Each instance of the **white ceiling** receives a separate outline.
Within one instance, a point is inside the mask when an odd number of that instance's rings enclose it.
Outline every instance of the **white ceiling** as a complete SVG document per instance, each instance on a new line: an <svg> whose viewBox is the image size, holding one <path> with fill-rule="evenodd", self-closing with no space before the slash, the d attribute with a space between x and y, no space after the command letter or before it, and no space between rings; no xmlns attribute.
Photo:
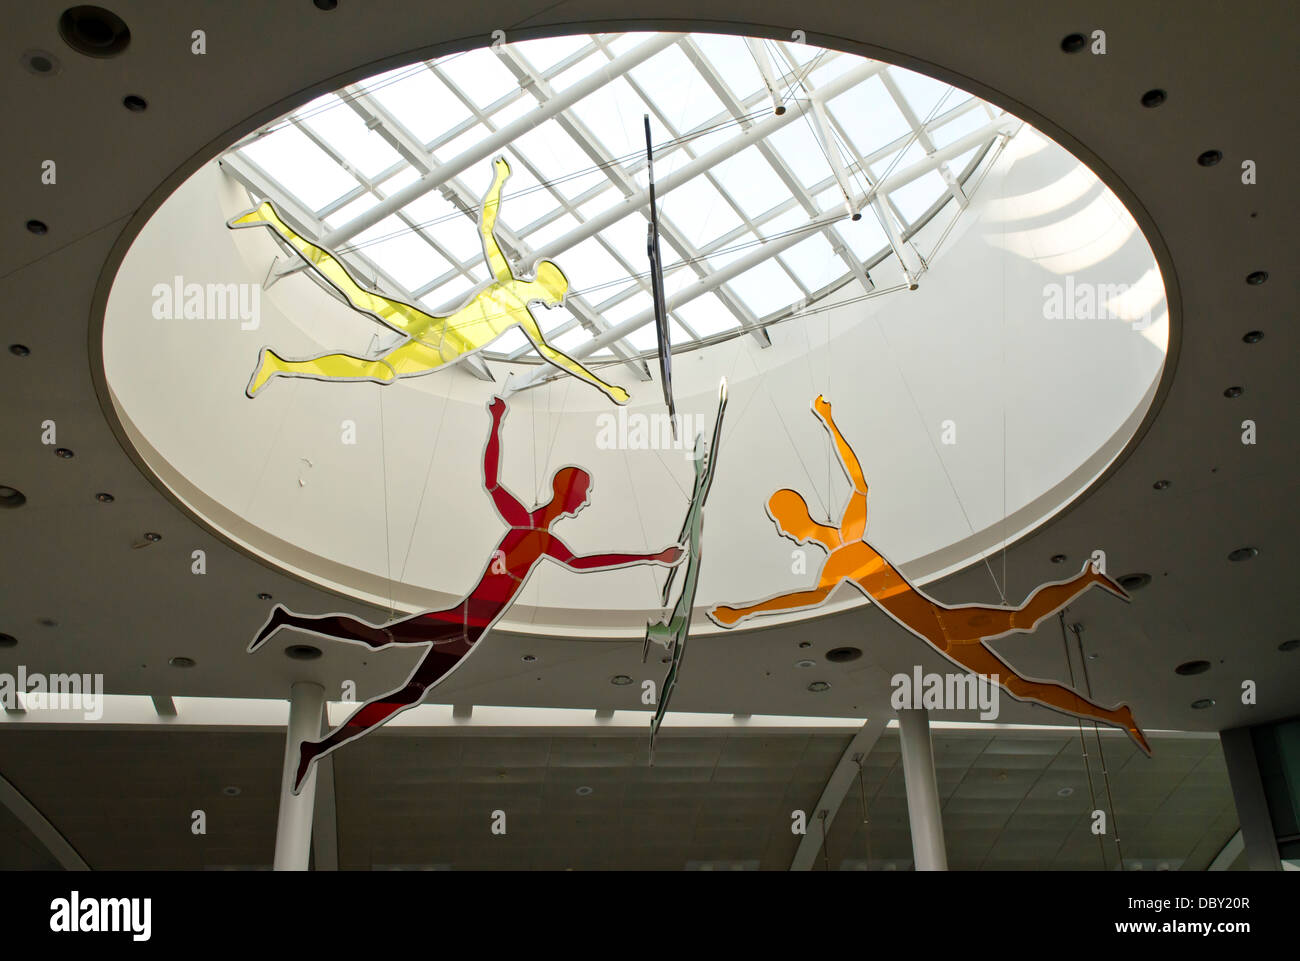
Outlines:
<svg viewBox="0 0 1300 961"><path fill-rule="evenodd" d="M918 0L900 17L895 5L869 0L854 5L808 0L798 11L808 36L953 82L1025 119L1086 161L1129 210L1150 242L1167 290L1170 322L1169 372L1132 444L1087 496L1006 551L1008 594L1018 598L1059 571L1047 559L1060 552L1077 561L1103 542L1116 569L1150 572L1154 580L1127 607L1110 598L1086 598L1069 612L1084 625L1093 690L1110 701L1127 700L1147 727L1211 731L1294 716L1300 709L1300 657L1277 647L1297 634L1295 473L1292 437L1297 436L1294 247L1295 179L1284 174L1297 149L1295 126L1277 122L1275 88L1294 58L1298 23L1281 4L1241 13L1208 0L1187 0L1178 17L1124 0L1095 0L1086 16L1043 5L990 20L988 6ZM371 617L381 612L260 563L158 486L122 430L99 371L102 318L110 286L131 244L170 193L238 138L321 95L390 68L476 46L518 17L492 0L459 9L453 22L420 15L425 5L389 0L380 17L346 1L328 15L305 3L258 7L255 31L240 5L112 3L133 26L133 47L118 60L89 60L63 47L55 26L63 4L25 3L6 22L12 52L0 102L18 132L0 155L0 175L12 188L0 196L0 287L8 341L30 347L28 357L0 353L0 430L5 452L0 481L27 494L25 507L0 512L0 628L19 642L0 651L0 668L103 672L111 692L284 698L293 680L358 681L362 693L391 688L410 668L401 655L371 659L342 644L310 664L288 660L274 647L248 657L244 639L265 618L264 590L303 610L344 608ZM920 661L929 671L946 667L869 607L802 624L698 639L674 702L681 710L861 716L887 709L887 677ZM640 669L640 644L501 633L438 693L444 702L628 708L625 689L608 684L610 674ZM783 39L790 16L789 5L757 0L694 0L660 8L673 21L638 27L693 29L722 24ZM519 35L616 28L624 8L587 0L540 12ZM1060 677L1064 667L1056 624L997 646L1025 674ZM43 747L16 723L4 726L6 758L21 748L48 781L77 771L58 741ZM946 602L993 599L988 572L980 565L949 575L929 587ZM1063 54L1061 37L1103 23L1113 41L1106 57ZM62 69L49 77L23 72L17 55L29 46L56 52ZM268 738L249 778L268 787L279 769L280 742ZM846 666L822 663L824 650L846 642L865 647L864 658ZM812 653L831 690L814 696L795 661ZM60 461L38 439L47 418L76 458ZM198 21L213 39L200 62L183 42ZM59 821L87 813L79 795L54 785L47 798L75 801ZM1179 677L1173 666L1196 657L1212 661L1207 674ZM1045 713L1011 704L1003 714L1008 722L1041 721ZM1260 426L1260 444L1242 446L1240 423L1250 417ZM58 159L58 187L39 183L42 160ZM1259 164L1259 183L1243 186L1238 172L1245 159ZM190 574L190 553L208 550L209 575ZM213 752L233 764L253 751L236 743ZM1259 681L1259 703L1241 704L1241 680ZM1260 554L1245 564L1230 563L1228 552L1250 544ZM1224 163L1206 169L1195 158L1209 148L1223 151ZM1170 94L1156 110L1139 105L1152 86ZM149 99L143 114L121 109L128 92ZM103 783L139 784L110 764ZM189 671L166 666L179 653L198 660ZM163 533L157 545L135 549L145 530ZM32 217L50 225L43 237L23 229ZM1258 269L1272 275L1263 287L1244 283ZM1192 700L1214 697L1211 710L1191 710ZM1265 332L1259 344L1242 343L1248 330ZM111 758L98 743L81 757ZM144 770L158 772L157 758L146 750ZM96 503L96 491L112 491L114 504ZM255 846L270 843L265 820Z"/></svg>

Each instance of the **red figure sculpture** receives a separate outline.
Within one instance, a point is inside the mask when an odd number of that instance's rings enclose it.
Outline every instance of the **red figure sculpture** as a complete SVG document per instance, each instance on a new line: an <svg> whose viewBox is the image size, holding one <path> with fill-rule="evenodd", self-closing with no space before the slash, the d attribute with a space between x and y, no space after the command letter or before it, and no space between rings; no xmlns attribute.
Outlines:
<svg viewBox="0 0 1300 961"><path fill-rule="evenodd" d="M684 554L678 545L652 554L610 553L578 556L550 530L559 519L575 516L590 501L591 477L585 470L569 465L558 470L552 477L553 496L547 503L529 510L500 483L501 426L507 408L504 400L495 396L489 405L492 427L484 457L484 485L502 519L510 525L474 588L457 605L446 610L413 615L379 627L345 614L301 615L277 605L249 647L251 653L283 626L324 637L362 644L377 650L394 645L430 645L403 687L371 699L320 741L304 741L300 747L300 761L293 789L297 793L314 761L420 702L433 687L450 674L507 609L534 568L547 557L576 572L608 570L644 563L674 566Z"/></svg>

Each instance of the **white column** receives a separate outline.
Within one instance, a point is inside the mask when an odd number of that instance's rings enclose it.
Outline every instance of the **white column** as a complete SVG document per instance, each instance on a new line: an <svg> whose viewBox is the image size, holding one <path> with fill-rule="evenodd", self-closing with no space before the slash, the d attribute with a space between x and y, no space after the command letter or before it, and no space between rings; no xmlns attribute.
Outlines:
<svg viewBox="0 0 1300 961"><path fill-rule="evenodd" d="M1220 731L1220 738L1235 805L1238 815L1248 869L1254 871L1282 871L1276 837L1249 727L1240 727Z"/></svg>
<svg viewBox="0 0 1300 961"><path fill-rule="evenodd" d="M320 735L325 690L318 684L298 681L291 687L289 715L281 787L274 862L275 871L308 870L309 864L317 774L315 764L305 780L298 795L291 793L300 760L299 746L302 741L318 739Z"/></svg>
<svg viewBox="0 0 1300 961"><path fill-rule="evenodd" d="M916 870L947 870L946 852L944 843L940 804L934 766L928 712L924 709L906 709L898 711L902 758L904 770L909 818Z"/></svg>

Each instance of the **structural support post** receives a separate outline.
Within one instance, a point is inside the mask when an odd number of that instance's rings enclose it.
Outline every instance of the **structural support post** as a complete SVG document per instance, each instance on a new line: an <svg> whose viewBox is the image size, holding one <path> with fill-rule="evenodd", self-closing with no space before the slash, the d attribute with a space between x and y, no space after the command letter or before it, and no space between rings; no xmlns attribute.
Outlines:
<svg viewBox="0 0 1300 961"><path fill-rule="evenodd" d="M1248 869L1254 871L1282 871L1275 833L1249 727L1240 727L1219 732L1220 738L1243 841Z"/></svg>
<svg viewBox="0 0 1300 961"><path fill-rule="evenodd" d="M904 709L898 711L901 749L907 795L907 802L916 870L947 870L940 804L934 765L928 713L926 709Z"/></svg>
<svg viewBox="0 0 1300 961"><path fill-rule="evenodd" d="M299 745L303 740L320 738L325 691L318 683L298 682L291 687L285 752L282 776L274 862L276 871L308 870L309 866L317 774L315 765L296 796L291 792L299 763Z"/></svg>

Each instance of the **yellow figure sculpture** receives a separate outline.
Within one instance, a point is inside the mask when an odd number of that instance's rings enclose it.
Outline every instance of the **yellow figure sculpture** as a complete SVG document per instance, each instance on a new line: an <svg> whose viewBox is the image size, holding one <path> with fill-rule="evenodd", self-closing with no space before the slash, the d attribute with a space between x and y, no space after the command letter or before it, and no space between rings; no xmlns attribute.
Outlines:
<svg viewBox="0 0 1300 961"><path fill-rule="evenodd" d="M515 276L494 235L503 184L512 172L505 158L495 160L495 178L483 201L479 227L486 261L493 279L468 295L464 303L449 315L437 316L363 288L332 254L304 239L284 223L270 201L229 222L229 228L265 226L273 230L354 307L408 338L379 356L358 356L341 352L288 360L265 346L245 393L252 398L276 376L305 377L326 380L390 383L398 378L422 375L459 360L483 348L515 326L521 329L541 356L556 367L600 389L617 404L625 404L630 396L623 388L606 383L579 362L548 345L528 306L535 303L550 307L563 303L569 284L561 269L548 259L539 262L531 279Z"/></svg>
<svg viewBox="0 0 1300 961"><path fill-rule="evenodd" d="M780 533L800 544L813 543L828 552L817 585L809 590L780 595L743 607L717 606L708 615L718 625L729 628L747 618L775 612L808 609L822 605L839 585L848 583L874 601L890 617L954 663L1001 686L1017 699L1035 701L1079 717L1092 718L1124 729L1148 755L1151 750L1129 707L1103 708L1062 685L1023 678L982 642L1016 632L1031 632L1042 619L1055 613L1094 584L1128 601L1128 594L1114 581L1088 563L1078 575L1067 581L1040 586L1020 607L970 605L950 606L937 602L913 587L887 560L864 540L867 526L867 484L858 459L832 420L830 404L821 395L813 402L813 411L833 439L839 460L854 488L837 528L814 521L802 496L790 489L777 490L768 501L768 512Z"/></svg>

